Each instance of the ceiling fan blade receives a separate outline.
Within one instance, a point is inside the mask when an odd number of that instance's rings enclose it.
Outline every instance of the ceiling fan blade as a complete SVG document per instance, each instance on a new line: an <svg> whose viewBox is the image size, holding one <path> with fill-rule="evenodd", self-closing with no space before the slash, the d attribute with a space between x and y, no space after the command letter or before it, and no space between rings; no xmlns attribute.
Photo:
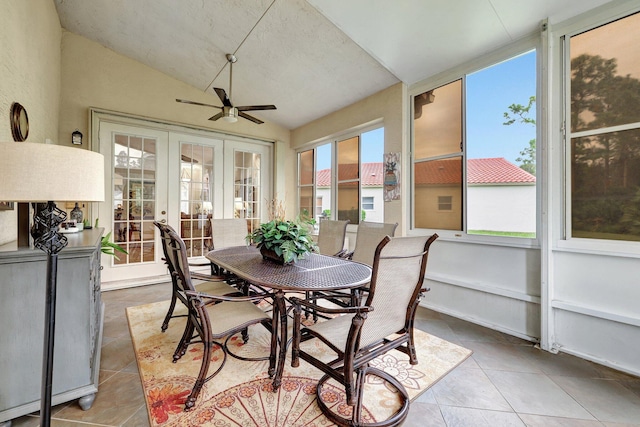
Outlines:
<svg viewBox="0 0 640 427"><path fill-rule="evenodd" d="M264 123L264 122L260 120L241 111L238 111L238 116L242 117L253 122L257 124L260 124Z"/></svg>
<svg viewBox="0 0 640 427"><path fill-rule="evenodd" d="M222 101L224 106L228 106L231 107L232 105L224 89L218 88L213 88L216 93L220 99Z"/></svg>
<svg viewBox="0 0 640 427"><path fill-rule="evenodd" d="M222 117L223 117L223 112L221 112L209 118L208 120L215 121Z"/></svg>
<svg viewBox="0 0 640 427"><path fill-rule="evenodd" d="M254 105L252 106L245 106L235 107L240 111L246 111L265 110L275 110L277 109L275 105Z"/></svg>
<svg viewBox="0 0 640 427"><path fill-rule="evenodd" d="M176 99L177 102L195 105L211 107L218 108L223 108L215 105L208 104L192 101L181 99Z"/></svg>

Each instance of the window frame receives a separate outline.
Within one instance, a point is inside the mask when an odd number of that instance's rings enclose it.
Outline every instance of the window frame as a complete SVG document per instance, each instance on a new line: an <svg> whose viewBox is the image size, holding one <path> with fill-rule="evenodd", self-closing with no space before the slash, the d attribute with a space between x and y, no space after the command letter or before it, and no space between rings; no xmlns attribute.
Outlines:
<svg viewBox="0 0 640 427"><path fill-rule="evenodd" d="M410 86L408 90L409 114L409 136L410 156L408 164L410 178L407 192L410 196L407 201L408 235L423 235L437 232L441 240L460 240L471 243L488 244L513 247L539 248L543 231L541 226L542 168L542 154L546 145L546 136L543 131L546 126L543 119L542 109L546 102L546 97L542 87L543 54L542 30L524 38L519 41ZM535 107L536 125L536 176L538 177L536 185L536 238L530 238L471 234L467 234L467 153L466 116L466 76L474 73L534 50L536 57L536 102ZM462 209L463 213L462 224L463 230L450 230L415 228L415 193L414 189L415 177L415 154L414 105L414 98L423 93L446 85L460 79L462 80L462 160L464 165L463 170Z"/></svg>
<svg viewBox="0 0 640 427"><path fill-rule="evenodd" d="M375 210L375 197L373 196L361 196L361 209L364 210L368 210L370 211ZM364 199L371 199L371 202L367 201L366 204L368 206L372 206L369 208L365 208L365 203Z"/></svg>
<svg viewBox="0 0 640 427"><path fill-rule="evenodd" d="M626 130L631 126L637 129L633 124L622 125L576 132L572 133L570 128L571 70L571 53L569 47L571 37L576 36L634 14L640 12L640 6L636 5L632 7L626 4L604 10L598 10L585 14L582 18L555 29L554 39L557 41L560 58L553 71L554 76L558 76L560 88L559 93L553 101L561 111L559 140L563 151L560 173L564 183L563 190L560 196L563 209L559 235L555 235L557 250L593 254L614 254L619 256L640 257L640 241L628 241L584 238L572 236L571 207L572 200L571 185L571 139L577 137Z"/></svg>
<svg viewBox="0 0 640 427"><path fill-rule="evenodd" d="M338 194L337 190L338 184L338 155L337 144L341 141L347 140L357 136L359 139L359 175L358 180L359 198L359 215L361 215L362 207L362 178L361 174L362 156L362 134L378 129L384 129L384 124L382 120L376 120L366 124L355 127L347 131L334 134L303 146L296 149L296 191L297 195L296 202L296 208L298 213L300 209L300 166L299 164L300 154L310 150L314 150L314 182L313 186L314 192L314 204L313 209L316 210L317 188L316 176L318 171L316 166L317 158L317 148L329 144L331 148L331 173L330 196L331 216L327 219L337 219ZM352 232L356 232L358 224L348 224L347 231ZM379 160L383 163L383 159Z"/></svg>

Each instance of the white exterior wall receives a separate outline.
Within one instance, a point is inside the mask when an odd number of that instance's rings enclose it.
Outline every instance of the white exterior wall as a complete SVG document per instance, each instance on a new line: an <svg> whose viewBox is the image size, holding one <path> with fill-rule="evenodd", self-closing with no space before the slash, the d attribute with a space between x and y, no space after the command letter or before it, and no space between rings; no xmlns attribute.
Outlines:
<svg viewBox="0 0 640 427"><path fill-rule="evenodd" d="M364 187L361 191L361 197L374 197L374 210L366 210L366 221L377 222L384 222L384 204L382 187ZM318 187L316 190L316 197L322 197L323 202L322 209L324 210L329 209L333 211L331 207L331 189L328 187Z"/></svg>
<svg viewBox="0 0 640 427"><path fill-rule="evenodd" d="M536 232L536 185L527 185L475 185L467 187L467 229L472 230L482 230L528 232Z"/></svg>
<svg viewBox="0 0 640 427"><path fill-rule="evenodd" d="M382 223L384 220L384 207L383 192L382 187L362 187L361 192L361 197L374 197L374 210L365 210L366 216L365 221Z"/></svg>

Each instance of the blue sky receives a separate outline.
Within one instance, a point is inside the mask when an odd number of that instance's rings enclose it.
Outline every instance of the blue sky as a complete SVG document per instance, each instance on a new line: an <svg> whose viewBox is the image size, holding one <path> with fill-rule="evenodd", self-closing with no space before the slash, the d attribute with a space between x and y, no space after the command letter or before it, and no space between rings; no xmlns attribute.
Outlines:
<svg viewBox="0 0 640 427"><path fill-rule="evenodd" d="M503 125L505 119L503 115L511 104L521 104L526 106L530 96L536 95L536 79L535 50L513 59L479 71L467 76L466 122L467 126L467 158L480 158L503 157L513 163L518 164L515 159L520 157L520 152L528 147L529 141L536 137L534 125L515 124L508 126ZM384 130L381 128L362 134L362 162L382 162ZM330 146L328 144L318 149L318 170L330 168ZM535 119L535 110L531 116Z"/></svg>
<svg viewBox="0 0 640 427"><path fill-rule="evenodd" d="M536 77L535 52L533 51L510 60L467 76L467 97L466 101L467 113L467 158L478 158L503 157L515 164L520 152L528 146L530 140L536 138L534 125L515 124L508 126L502 125L505 121L503 114L508 111L508 105L517 104L527 105L530 96L536 96ZM535 119L535 111L529 116Z"/></svg>

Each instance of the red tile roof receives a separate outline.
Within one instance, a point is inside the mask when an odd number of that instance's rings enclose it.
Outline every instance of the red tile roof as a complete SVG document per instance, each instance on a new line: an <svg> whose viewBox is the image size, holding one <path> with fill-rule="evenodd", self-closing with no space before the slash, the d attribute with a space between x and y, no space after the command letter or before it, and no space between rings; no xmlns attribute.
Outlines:
<svg viewBox="0 0 640 427"><path fill-rule="evenodd" d="M536 177L524 170L503 158L487 158L483 159L468 159L467 182L470 184L493 183L536 183Z"/></svg>
<svg viewBox="0 0 640 427"><path fill-rule="evenodd" d="M535 183L537 178L503 158L486 158L484 159L468 159L467 182L471 184L502 184L525 183ZM416 165L416 182L420 184L456 184L461 182L461 176L460 159L444 159L436 161L423 162ZM363 163L362 168L362 186L382 186L384 176L383 163ZM316 186L331 186L331 169L324 169L317 172ZM357 166L353 165L343 165L347 170L342 170L349 175L356 174L351 169Z"/></svg>

